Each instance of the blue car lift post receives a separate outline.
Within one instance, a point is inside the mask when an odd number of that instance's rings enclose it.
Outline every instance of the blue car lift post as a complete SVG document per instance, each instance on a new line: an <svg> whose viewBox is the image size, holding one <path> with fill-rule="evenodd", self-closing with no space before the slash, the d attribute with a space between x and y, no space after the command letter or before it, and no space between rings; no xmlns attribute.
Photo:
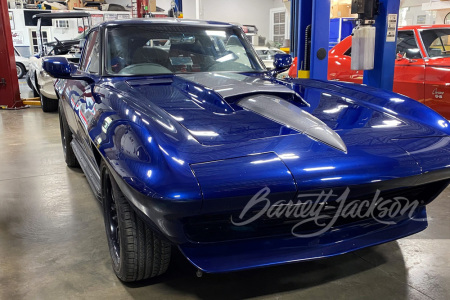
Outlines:
<svg viewBox="0 0 450 300"><path fill-rule="evenodd" d="M297 70L300 78L307 78L327 80L328 46L329 41L330 5L330 0L291 0L291 24L292 30L291 47L292 55L297 58ZM305 61L305 54L308 50L307 31L309 24L311 27L310 61ZM310 66L308 71L308 65Z"/></svg>
<svg viewBox="0 0 450 300"><path fill-rule="evenodd" d="M308 78L322 80L327 80L328 68L328 53L330 13L330 0L291 0L291 52L292 56L297 57L297 70L300 78ZM375 58L374 69L369 71L364 71L364 83L370 86L381 88L392 91L393 86L394 70L396 50L396 41L392 42L386 42L387 26L387 19L389 14L395 14L398 16L400 0L380 0L378 14L375 18L376 35ZM306 32L308 25L311 25L311 36L309 70L305 70L305 66L309 65L304 60L307 47ZM326 54L324 55L322 48L326 50Z"/></svg>
<svg viewBox="0 0 450 300"><path fill-rule="evenodd" d="M392 91L393 87L394 73L396 54L396 50L397 32L394 42L386 42L387 34L387 19L390 14L396 14L398 19L399 8L400 4L400 0L380 0L379 11L375 21L376 32L375 43L375 57L374 70L366 71L364 73L363 83L373 87L380 88Z"/></svg>
<svg viewBox="0 0 450 300"><path fill-rule="evenodd" d="M183 0L174 0L175 5L178 12L181 13L183 12L182 1Z"/></svg>

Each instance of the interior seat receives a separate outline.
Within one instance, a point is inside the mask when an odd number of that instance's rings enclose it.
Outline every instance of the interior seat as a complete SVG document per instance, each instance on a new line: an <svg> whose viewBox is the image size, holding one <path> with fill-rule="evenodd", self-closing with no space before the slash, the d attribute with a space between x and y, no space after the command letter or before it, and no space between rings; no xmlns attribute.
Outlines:
<svg viewBox="0 0 450 300"><path fill-rule="evenodd" d="M169 55L165 50L153 47L144 47L146 46L139 48L133 53L132 64L151 63L158 64L164 67L169 68L170 64Z"/></svg>
<svg viewBox="0 0 450 300"><path fill-rule="evenodd" d="M192 64L178 65L173 65L172 61L172 69L175 69L177 71L181 71L183 70L197 72L202 70L204 66L205 62L205 54L203 50L201 45L197 41L192 44L172 44L170 48L169 55L170 58L184 57L188 57L192 60Z"/></svg>

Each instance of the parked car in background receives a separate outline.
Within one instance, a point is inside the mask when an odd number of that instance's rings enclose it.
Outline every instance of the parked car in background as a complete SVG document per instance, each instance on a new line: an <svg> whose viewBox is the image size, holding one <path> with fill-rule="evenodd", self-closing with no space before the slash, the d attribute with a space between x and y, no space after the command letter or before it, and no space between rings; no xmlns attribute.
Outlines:
<svg viewBox="0 0 450 300"><path fill-rule="evenodd" d="M267 69L273 69L274 67L274 58L275 54L284 54L286 53L277 48L271 48L263 46L256 46L254 47L258 55L263 61Z"/></svg>
<svg viewBox="0 0 450 300"><path fill-rule="evenodd" d="M450 25L431 25L427 26L414 26L400 27L398 32L397 49L397 56L395 64L394 83L394 91L412 98L430 107L448 119L450 118ZM336 80L349 82L362 83L364 71L357 71L351 70L351 47L352 37L350 36L337 45L329 52L328 75L329 80Z"/></svg>
<svg viewBox="0 0 450 300"><path fill-rule="evenodd" d="M17 75L18 79L21 79L26 73L28 69L29 65L29 59L25 57L24 57L18 52L16 48L14 48L16 65Z"/></svg>
<svg viewBox="0 0 450 300"><path fill-rule="evenodd" d="M58 97L61 137L66 164L71 167L81 166L94 193L102 203L106 233L114 272L122 281L134 281L156 276L165 272L170 260L172 247L178 247L193 265L201 271L214 273L240 270L332 256L390 241L416 233L426 228L426 206L449 184L450 175L450 123L435 112L415 101L397 94L359 85L295 79L276 80L276 73L289 69L292 59L288 54L276 54L275 70L267 71L239 27L226 23L176 19L161 20L156 18L105 22L92 29L88 35L79 66L68 62L65 57L51 56L43 59L44 71L57 78L55 89ZM342 198L310 199L324 212L315 221L302 225L303 217L280 213L288 203L297 203L288 210L312 206L298 198L300 194L319 195L324 190L348 196L348 204L357 205L378 195L379 199L421 200L408 208L408 214L399 214L400 209L374 217L367 216L368 207L351 216L340 215ZM164 49L161 40L170 40L170 49ZM369 213L376 214L378 201ZM320 227L332 221L330 228ZM270 207L272 216L264 212Z"/></svg>
<svg viewBox="0 0 450 300"><path fill-rule="evenodd" d="M72 62L78 62L80 55L80 43L84 38L85 33L83 32L75 38L71 40L60 40L55 37L55 41L45 43L40 39L38 37L38 43L39 53L31 58L27 77L27 82L29 86L33 91L35 97L40 97L42 110L45 112L55 112L58 108L58 101L54 89L54 79L49 76L42 68L42 61L44 57L53 56L64 56ZM37 14L32 18L37 19L48 19L52 20L65 19L82 19L85 25L80 28L86 28L90 23L90 14L83 12L73 12L71 13L49 13ZM39 36L42 36L41 26L38 26Z"/></svg>

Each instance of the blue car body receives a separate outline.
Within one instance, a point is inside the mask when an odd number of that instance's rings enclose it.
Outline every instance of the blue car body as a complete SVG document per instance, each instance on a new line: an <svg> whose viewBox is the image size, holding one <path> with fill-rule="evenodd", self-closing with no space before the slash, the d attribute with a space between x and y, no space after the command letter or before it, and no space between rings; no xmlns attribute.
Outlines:
<svg viewBox="0 0 450 300"><path fill-rule="evenodd" d="M101 196L99 161L106 162L120 188L132 206L151 227L179 248L196 267L207 272L224 272L331 256L398 239L426 229L426 206L448 185L450 177L450 129L448 121L427 107L404 96L364 86L334 82L294 79L279 81L268 72L204 72L150 76L108 76L101 74L89 74L90 80L59 79L54 86L60 101L60 112L65 115L74 137L72 146L95 194ZM350 187L352 199L365 199L380 191L388 197L420 198L421 202L411 215L393 217L390 224L367 218L340 220L329 230L318 235L299 237L292 235L292 226L300 221L287 218L263 218L244 226L234 225L249 200L263 188L270 188L270 202L295 200L300 195L322 190L331 190L338 195ZM268 117L239 106L241 99L264 96L292 105L318 119L342 139L346 149L340 149L302 132ZM177 22L186 26L206 26L227 27L234 25L213 22L153 21L132 20L104 23L96 28L102 37L105 28L130 24L151 24ZM310 224L297 232L313 232L321 226ZM50 66L44 67L51 74Z"/></svg>

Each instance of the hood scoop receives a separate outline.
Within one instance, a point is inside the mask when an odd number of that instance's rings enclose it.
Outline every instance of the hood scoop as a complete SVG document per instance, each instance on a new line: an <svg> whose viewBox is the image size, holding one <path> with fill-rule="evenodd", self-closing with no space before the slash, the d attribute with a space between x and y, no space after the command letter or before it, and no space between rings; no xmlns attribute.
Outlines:
<svg viewBox="0 0 450 300"><path fill-rule="evenodd" d="M229 103L253 95L261 94L276 95L285 99L291 99L305 106L309 106L309 104L297 93L291 89L279 83L275 83L271 80L267 78L263 78L255 76L247 76L242 74L232 73L193 73L191 74L177 74L177 77L181 78L212 90L220 96L221 98Z"/></svg>
<svg viewBox="0 0 450 300"><path fill-rule="evenodd" d="M320 120L312 115L293 104L285 100L278 97L265 95L257 95L245 98L237 102L237 105L245 109L253 112L278 123L284 126L286 126L334 148L347 153L347 148L340 136Z"/></svg>

